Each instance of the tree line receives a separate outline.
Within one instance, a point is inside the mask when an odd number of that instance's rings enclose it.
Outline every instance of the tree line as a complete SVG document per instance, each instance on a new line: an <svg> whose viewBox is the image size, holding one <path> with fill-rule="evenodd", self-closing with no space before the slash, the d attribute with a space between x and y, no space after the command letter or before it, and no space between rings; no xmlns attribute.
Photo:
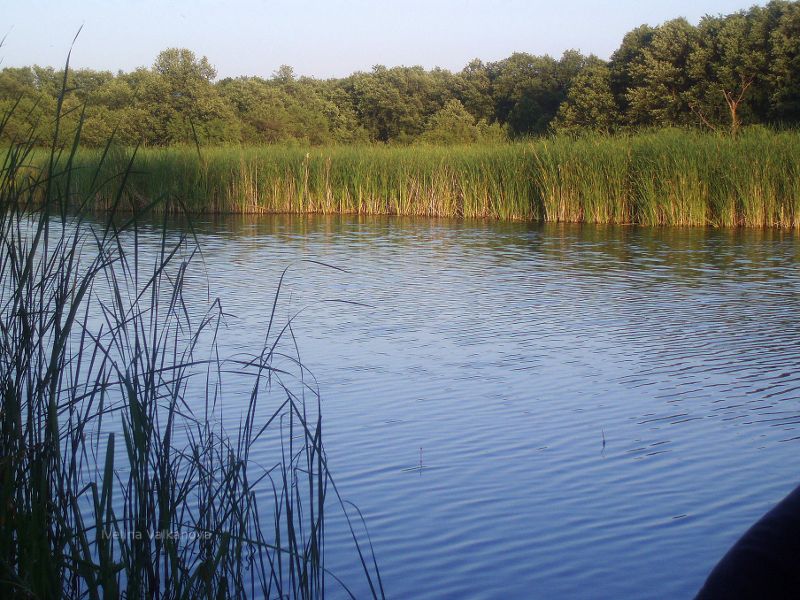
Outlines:
<svg viewBox="0 0 800 600"><path fill-rule="evenodd" d="M735 134L743 125L757 124L790 128L800 123L800 2L777 0L729 15L705 16L696 26L681 17L656 26L643 25L627 33L608 61L570 49L559 58L519 52L497 62L472 61L458 73L438 68L375 66L372 70L337 79L298 78L290 66L281 66L271 78L243 77L218 79L211 62L187 49L170 48L160 53L151 67L116 73L86 69L69 70L62 108L64 130L81 122L83 144L101 146L113 136L119 143L157 146L199 142L206 144L261 144L284 143L327 144L428 142L437 144L498 141L552 133L610 132L657 127L695 127ZM11 114L3 130L4 142L27 138L33 132L42 139L51 139L59 96L63 87L63 72L50 67L35 66L0 70L0 114Z"/></svg>

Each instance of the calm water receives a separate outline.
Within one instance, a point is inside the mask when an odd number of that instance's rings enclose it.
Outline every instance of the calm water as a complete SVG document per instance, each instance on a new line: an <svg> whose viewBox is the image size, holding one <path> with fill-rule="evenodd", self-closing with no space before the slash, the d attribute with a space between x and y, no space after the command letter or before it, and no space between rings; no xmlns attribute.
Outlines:
<svg viewBox="0 0 800 600"><path fill-rule="evenodd" d="M389 598L655 598L692 596L720 556L751 523L800 482L800 278L797 237L792 233L507 224L424 220L294 217L210 220L197 226L208 272L197 275L231 314L222 342L231 351L259 348L281 270L292 263L278 320L308 305L294 327L303 360L320 382L330 465L344 495L358 505L366 517ZM328 536L328 566L359 593L366 591L351 550L334 518ZM347 274L297 261L306 257L348 269ZM320 301L335 299L369 303L369 308Z"/></svg>

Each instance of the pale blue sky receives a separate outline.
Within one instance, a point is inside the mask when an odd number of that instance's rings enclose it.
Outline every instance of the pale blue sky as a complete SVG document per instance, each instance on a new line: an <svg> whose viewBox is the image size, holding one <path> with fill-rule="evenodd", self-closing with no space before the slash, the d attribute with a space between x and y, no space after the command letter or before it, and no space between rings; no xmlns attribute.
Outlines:
<svg viewBox="0 0 800 600"><path fill-rule="evenodd" d="M620 0L616 1L570 0L554 1L488 0L351 0L234 0L227 2L204 0L174 0L126 2L118 0L1 0L0 36L8 34L0 53L3 66L42 65L61 66L76 30L85 25L73 54L73 66L115 70L151 65L159 51L170 46L186 47L208 57L221 76L252 75L269 76L282 64L292 65L298 74L320 77L343 76L357 70L369 70L374 64L439 66L458 71L471 59L498 60L516 51L558 56L566 49L573 48L607 58L618 45L625 32L642 23L656 24L681 15L696 23L703 14L729 13L755 4L746 0Z"/></svg>

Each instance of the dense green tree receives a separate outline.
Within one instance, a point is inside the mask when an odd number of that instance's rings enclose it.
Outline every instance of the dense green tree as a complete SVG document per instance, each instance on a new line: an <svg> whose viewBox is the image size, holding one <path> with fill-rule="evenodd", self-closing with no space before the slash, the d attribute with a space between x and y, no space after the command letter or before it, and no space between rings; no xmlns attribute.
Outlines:
<svg viewBox="0 0 800 600"><path fill-rule="evenodd" d="M154 139L155 143L190 142L196 137L207 142L233 141L236 135L234 130L226 128L226 123L233 123L231 108L223 102L217 90L211 83L217 73L206 57L197 58L193 52L186 49L171 48L161 52L155 60L152 71L155 77L149 79L146 93L159 121L159 138Z"/></svg>
<svg viewBox="0 0 800 600"><path fill-rule="evenodd" d="M762 8L753 8L749 13L741 12L724 17L704 17L699 26L694 48L691 53L687 67L690 78L695 82L690 94L690 108L705 125L715 129L718 123L727 122L731 133L735 135L740 128L743 116L750 121L753 111L748 101L753 95L753 88L763 88L763 82L758 80L765 74L768 61L768 40L759 24Z"/></svg>
<svg viewBox="0 0 800 600"><path fill-rule="evenodd" d="M612 92L611 81L611 70L606 63L595 57L590 57L582 71L576 75L570 87L565 100L560 107L554 123L554 129L559 132L574 132L582 130L589 130L609 132L619 124L620 120L619 110Z"/></svg>
<svg viewBox="0 0 800 600"><path fill-rule="evenodd" d="M499 121L507 123L513 135L520 136L546 132L560 105L566 96L566 91L571 79L582 67L583 57L573 51L564 54L560 62L549 56L535 56L524 53L516 53L507 59L493 65L493 91L496 109L496 117Z"/></svg>
<svg viewBox="0 0 800 600"><path fill-rule="evenodd" d="M293 68L289 65L281 65L275 72L273 75L273 80L282 84L289 84L295 81L295 73Z"/></svg>
<svg viewBox="0 0 800 600"><path fill-rule="evenodd" d="M372 73L358 73L347 79L345 89L353 98L355 110L360 122L369 133L371 139L384 142L389 141L409 142L423 132L428 117L442 106L435 101L444 97L444 91L439 87L440 83L421 67L404 67L388 68L379 65L373 68Z"/></svg>
<svg viewBox="0 0 800 600"><path fill-rule="evenodd" d="M379 66L341 79L322 80L297 76L292 68L282 64L271 78L245 77L216 80L216 71L206 57L198 57L188 49L170 48L160 53L150 68L140 68L128 73L83 69L70 71L60 120L64 142L81 122L83 143L102 146L112 134L122 144L225 143L381 143L497 141L551 132L665 126L707 127L736 133L742 125L759 123L790 127L800 123L800 1L772 0L766 5L728 15L705 16L696 27L679 18L655 27L643 24L627 34L608 62L570 50L558 58L520 53L490 64L475 59L457 74L441 68ZM0 112L14 111L4 127L3 140L25 139L32 133L44 144L53 137L56 105L64 83L63 70L37 66L0 69Z"/></svg>
<svg viewBox="0 0 800 600"><path fill-rule="evenodd" d="M7 68L0 71L0 115L11 114L4 128L4 137L8 140L28 139L32 135L46 137L49 133L48 122L55 111L55 98L50 94L40 89L34 68Z"/></svg>
<svg viewBox="0 0 800 600"><path fill-rule="evenodd" d="M458 75L460 85L457 86L456 96L467 110L477 119L488 121L494 119L495 115L494 105L492 101L492 84L488 67L480 59L473 59Z"/></svg>
<svg viewBox="0 0 800 600"><path fill-rule="evenodd" d="M7 99L14 99L26 95L31 95L37 91L36 80L33 69L28 67L16 68L4 68L0 73L0 97Z"/></svg>
<svg viewBox="0 0 800 600"><path fill-rule="evenodd" d="M98 90L109 83L114 80L114 75L109 71L96 71L89 69L70 70L67 84L77 98L83 101L87 101L95 95Z"/></svg>
<svg viewBox="0 0 800 600"><path fill-rule="evenodd" d="M324 112L328 122L333 141L344 144L359 143L365 143L370 141L368 133L359 121L353 100L337 82L329 81L322 84L317 92L319 97L325 104Z"/></svg>
<svg viewBox="0 0 800 600"><path fill-rule="evenodd" d="M477 141L479 137L479 132L474 117L468 112L460 101L454 99L448 101L443 108L430 117L424 132L420 137L421 141L433 144L456 144L471 143Z"/></svg>
<svg viewBox="0 0 800 600"><path fill-rule="evenodd" d="M655 32L654 28L648 25L641 25L625 35L619 48L612 54L609 66L612 92L618 105L623 113L627 112L629 107L628 92L638 83L642 83L639 78L643 72L643 65L645 58L645 51L650 45Z"/></svg>
<svg viewBox="0 0 800 600"><path fill-rule="evenodd" d="M800 2L772 2L766 7L770 14L777 17L774 29L768 32L770 41L770 64L768 76L771 84L771 116L782 122L796 123L800 122Z"/></svg>
<svg viewBox="0 0 800 600"><path fill-rule="evenodd" d="M122 137L130 143L156 145L172 142L166 128L171 118L175 118L174 112L170 104L165 104L164 99L169 93L160 75L152 70L144 68L139 68L134 71L117 77L120 87L116 91L117 99L124 102L124 93L131 93L131 98L126 107L120 111L124 115L120 122L124 124L125 131ZM112 94L112 102L115 90L106 90Z"/></svg>
<svg viewBox="0 0 800 600"><path fill-rule="evenodd" d="M632 84L626 94L628 102L628 120L633 124L668 126L684 125L693 122L690 92L693 82L690 77L687 66L691 52L696 46L698 34L697 29L681 17L667 22L656 28L649 44L642 50L642 61L631 68Z"/></svg>

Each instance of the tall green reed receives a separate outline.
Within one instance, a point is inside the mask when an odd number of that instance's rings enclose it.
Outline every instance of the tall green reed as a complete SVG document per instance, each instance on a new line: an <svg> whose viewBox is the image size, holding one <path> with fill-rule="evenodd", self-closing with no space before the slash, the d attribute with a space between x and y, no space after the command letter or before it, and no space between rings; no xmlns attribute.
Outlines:
<svg viewBox="0 0 800 600"><path fill-rule="evenodd" d="M261 213L265 212L383 214L656 225L763 226L800 227L797 166L800 162L800 133L752 128L735 137L681 130L665 130L613 136L554 137L510 144L451 146L347 146L315 148L283 147L219 147L206 149L200 157L194 147L146 148L133 155L133 149L115 148L107 155L105 174L116 173L133 158L133 166L125 197L126 205L144 206L161 193L179 201L191 212ZM89 189L101 151L85 151L74 157L78 168L70 183L76 191ZM96 208L107 209L116 195L114 186L99 186L92 203Z"/></svg>
<svg viewBox="0 0 800 600"><path fill-rule="evenodd" d="M151 187L146 200L128 187L136 175L138 152L117 150L112 143L90 155L79 153L80 131L62 132L60 100L49 154L37 154L34 134L5 148L0 166L0 587L1 597L161 597L176 598L265 597L321 598L332 585L353 595L325 566L325 519L332 506L344 511L354 546L354 557L374 598L385 595L371 543L365 546L330 473L324 449L319 394L297 352L289 322L278 326L274 308L265 328L265 345L249 357L221 358L217 339L225 315L218 299L198 313L186 283L199 250L192 235L171 236L164 221L154 259L140 252L141 220L148 211L176 212L181 203ZM223 420L222 402L228 391L244 387L249 390L240 420ZM88 217L100 197L108 212L102 220ZM191 185L203 185L203 170L190 169ZM272 462L258 466L250 456L257 450ZM71 145L59 144L68 133ZM0 119L0 134L9 116Z"/></svg>

